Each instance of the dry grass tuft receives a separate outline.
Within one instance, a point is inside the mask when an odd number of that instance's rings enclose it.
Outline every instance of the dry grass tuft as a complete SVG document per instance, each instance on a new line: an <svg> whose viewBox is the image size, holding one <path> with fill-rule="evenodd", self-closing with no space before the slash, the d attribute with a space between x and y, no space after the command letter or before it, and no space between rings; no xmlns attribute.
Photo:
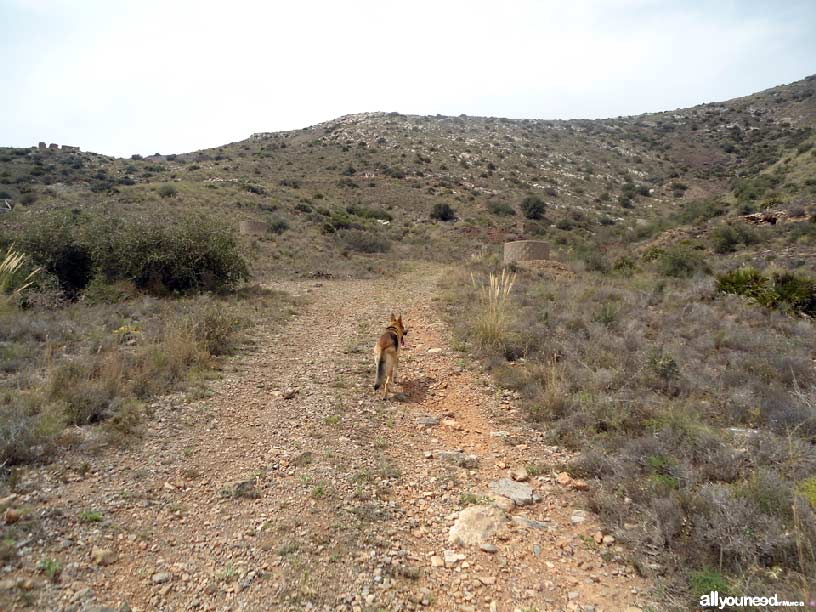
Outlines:
<svg viewBox="0 0 816 612"><path fill-rule="evenodd" d="M7 305L12 303L20 294L31 286L40 269L28 270L26 254L16 251L13 245L7 250L6 254L0 263L0 305Z"/></svg>
<svg viewBox="0 0 816 612"><path fill-rule="evenodd" d="M516 273L510 273L504 268L499 276L491 272L486 283L478 281L475 276L471 274L471 282L478 292L481 309L476 318L474 329L476 341L483 348L500 348L506 343L509 318L509 297L516 279Z"/></svg>

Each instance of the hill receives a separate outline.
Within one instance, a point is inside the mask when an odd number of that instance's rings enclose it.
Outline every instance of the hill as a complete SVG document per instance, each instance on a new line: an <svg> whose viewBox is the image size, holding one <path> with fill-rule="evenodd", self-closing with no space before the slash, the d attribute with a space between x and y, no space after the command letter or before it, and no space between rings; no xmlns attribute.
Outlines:
<svg viewBox="0 0 816 612"><path fill-rule="evenodd" d="M113 158L72 149L0 149L0 197L14 206L0 215L0 508L4 509L2 607L90 609L95 603L171 608L194 599L206 607L274 601L280 609L419 609L477 605L578 609L597 605L688 610L707 592L809 600L816 591L816 324L816 77L741 98L635 117L560 121L364 113L289 132L256 133L245 140L197 152ZM369 393L370 345L391 308L402 309L419 351L407 350L400 392L384 404ZM496 517L502 536L478 551L450 543L447 530L470 512ZM522 237L549 241L553 262L502 266L501 243ZM523 511L494 490L524 490Z"/></svg>
<svg viewBox="0 0 816 612"><path fill-rule="evenodd" d="M61 207L91 212L98 208L114 215L171 215L181 209L203 210L234 226L243 219L267 222L269 228L253 239L260 272L273 271L294 275L318 272L341 274L365 268L357 252L391 250L391 257L457 257L465 248L517 238L541 237L579 249L586 240L613 249L667 228L721 211L728 218L768 208L800 212L814 197L813 123L816 116L816 79L810 78L738 99L667 112L605 120L546 121L472 117L425 117L383 113L351 115L297 131L256 134L243 141L193 153L149 156L127 160L71 151L21 149L0 151L0 190L16 204L18 212L4 216L3 226L25 222L26 216ZM525 219L519 206L526 196L541 198L547 211L542 220ZM430 217L434 205L449 204L455 211L455 221L441 224Z"/></svg>

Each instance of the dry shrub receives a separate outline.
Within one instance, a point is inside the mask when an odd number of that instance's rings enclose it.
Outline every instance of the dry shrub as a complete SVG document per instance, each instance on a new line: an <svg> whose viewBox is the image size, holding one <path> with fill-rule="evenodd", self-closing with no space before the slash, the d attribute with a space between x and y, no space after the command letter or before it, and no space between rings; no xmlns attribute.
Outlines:
<svg viewBox="0 0 816 612"><path fill-rule="evenodd" d="M62 403L68 424L83 425L100 421L107 416L110 403L125 390L125 382L123 376L123 358L117 351L107 351L96 356L88 363L69 361L52 367L49 373L47 389L47 395L50 401Z"/></svg>
<svg viewBox="0 0 816 612"><path fill-rule="evenodd" d="M568 384L555 356L551 356L547 362L537 373L537 377L540 381L540 392L528 406L528 412L531 420L536 421L563 419L573 414L574 402L570 392Z"/></svg>
<svg viewBox="0 0 816 612"><path fill-rule="evenodd" d="M700 551L721 567L733 571L740 571L761 563L765 565L793 560L795 553L795 539L778 518L764 513L754 499L736 495L731 486L719 484L705 484L695 498L692 505L693 525L693 542L705 545Z"/></svg>
<svg viewBox="0 0 816 612"><path fill-rule="evenodd" d="M15 390L13 394L0 394L0 464L15 464L40 458L46 453L63 426L62 414L57 406L48 405L42 406L41 398Z"/></svg>
<svg viewBox="0 0 816 612"><path fill-rule="evenodd" d="M142 404L137 400L133 398L116 398L110 407L110 417L104 422L103 426L110 442L123 443L133 437L141 434L141 425L144 415L144 409Z"/></svg>
<svg viewBox="0 0 816 612"><path fill-rule="evenodd" d="M144 398L162 393L171 389L183 380L189 370L193 368L207 368L212 365L211 356L198 342L192 325L188 322L174 322L167 325L159 341L150 345L138 353L134 360L134 366L132 372L132 391L137 397Z"/></svg>
<svg viewBox="0 0 816 612"><path fill-rule="evenodd" d="M816 469L816 376L811 360L816 328L811 320L795 319L715 291L712 278L661 278L645 269L626 277L590 275L546 280L520 270L514 293L514 312L477 337L498 382L519 392L532 427L543 427L559 444L583 451L569 469L575 475L597 479L590 502L607 525L618 529L624 519L643 528L620 530L621 540L633 543L636 550L649 541L666 545L658 562L678 579L674 582L683 592L693 571L708 566L734 582L750 577L745 592L758 590L771 569L790 584L805 584L815 573L813 559L814 510L806 500L809 479ZM490 311L483 296L478 314ZM688 261L676 256L679 270ZM490 285L474 285L484 293Z"/></svg>
<svg viewBox="0 0 816 612"><path fill-rule="evenodd" d="M208 304L196 313L192 322L194 335L207 353L218 356L228 354L234 349L237 333L242 327L242 320L231 311L215 304Z"/></svg>
<svg viewBox="0 0 816 612"><path fill-rule="evenodd" d="M64 424L85 425L102 422L109 441L122 441L139 432L144 400L183 387L191 377L216 367L218 357L234 350L240 330L244 324L233 302L199 297L170 303L152 299L109 305L72 304L60 312L18 311L4 316L11 325L0 327L0 350L8 345L7 354L16 358L8 362L15 367L10 374L16 387L14 394L8 397L0 392L0 461L19 462L36 458L57 435ZM261 296L271 308L278 298L273 293ZM44 376L37 374L36 367L39 360L46 362ZM123 310L131 316L122 325Z"/></svg>

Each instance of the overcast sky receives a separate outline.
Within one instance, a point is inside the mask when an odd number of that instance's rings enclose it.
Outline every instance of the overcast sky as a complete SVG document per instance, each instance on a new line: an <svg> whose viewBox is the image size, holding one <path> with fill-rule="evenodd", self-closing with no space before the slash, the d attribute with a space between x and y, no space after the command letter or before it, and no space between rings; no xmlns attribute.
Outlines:
<svg viewBox="0 0 816 612"><path fill-rule="evenodd" d="M80 146L85 150L118 155L184 152L243 139L253 132L295 129L350 113L387 110L413 114L483 115L519 118L597 118L671 109L744 95L816 73L816 0L765 2L734 1L664 2L646 0L572 1L377 1L109 0L0 0L0 146L30 146L40 140Z"/></svg>

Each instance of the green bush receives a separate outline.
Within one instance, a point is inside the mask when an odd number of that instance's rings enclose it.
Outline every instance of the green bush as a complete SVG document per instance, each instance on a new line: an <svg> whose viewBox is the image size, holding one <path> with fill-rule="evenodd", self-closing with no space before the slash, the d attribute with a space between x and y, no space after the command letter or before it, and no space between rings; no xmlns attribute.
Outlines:
<svg viewBox="0 0 816 612"><path fill-rule="evenodd" d="M56 277L61 288L69 298L75 297L79 291L85 288L93 276L94 262L87 242L81 239L82 219L80 215L69 213L56 213L35 218L30 225L23 229L19 237L19 247L32 258L37 265Z"/></svg>
<svg viewBox="0 0 816 612"><path fill-rule="evenodd" d="M434 204L431 214L431 218L443 221L453 221L456 217L455 211L448 203L438 203L440 202Z"/></svg>
<svg viewBox="0 0 816 612"><path fill-rule="evenodd" d="M760 241L759 235L746 225L742 223L738 225L722 224L716 227L711 233L711 239L714 246L714 251L719 254L725 254L735 251L739 244L749 245Z"/></svg>
<svg viewBox="0 0 816 612"><path fill-rule="evenodd" d="M781 177L775 174L761 174L752 177L748 177L737 180L733 188L733 192L736 198L741 202L747 200L756 200L762 197L768 191L778 186L781 182Z"/></svg>
<svg viewBox="0 0 816 612"><path fill-rule="evenodd" d="M487 208L488 212L497 216L515 216L516 212L514 208L508 204L502 202L492 201L488 203Z"/></svg>
<svg viewBox="0 0 816 612"><path fill-rule="evenodd" d="M675 245L664 250L657 259L658 269L661 274L671 277L690 277L700 272L707 272L709 269L702 254L685 246L679 245Z"/></svg>
<svg viewBox="0 0 816 612"><path fill-rule="evenodd" d="M605 254L596 250L587 250L582 254L582 258L588 271L600 272L604 273L609 272L610 268L609 260Z"/></svg>
<svg viewBox="0 0 816 612"><path fill-rule="evenodd" d="M612 270L624 276L630 276L636 271L636 262L631 257L623 256L617 259L616 259L612 266Z"/></svg>
<svg viewBox="0 0 816 612"><path fill-rule="evenodd" d="M177 190L175 186L166 184L161 186L159 190L159 194L161 198L175 198L177 194Z"/></svg>
<svg viewBox="0 0 816 612"><path fill-rule="evenodd" d="M689 579L691 590L694 597L698 598L713 591L718 591L722 597L728 596L730 590L728 582L720 572L714 569L705 567L701 570L693 572Z"/></svg>
<svg viewBox="0 0 816 612"><path fill-rule="evenodd" d="M346 230L341 232L339 236L340 242L347 249L363 253L376 253L387 252L390 248L390 243L387 239L365 231L359 230Z"/></svg>
<svg viewBox="0 0 816 612"><path fill-rule="evenodd" d="M231 289L249 277L248 265L240 251L234 232L213 219L188 215L173 219L131 219L89 218L79 214L56 213L38 218L20 234L19 247L31 256L33 261L57 278L61 287L71 298L86 288L95 274L108 283L122 280L132 282L140 289L155 293L199 291L203 290L222 291Z"/></svg>
<svg viewBox="0 0 816 612"><path fill-rule="evenodd" d="M327 234L336 232L337 231L354 227L359 229L359 226L354 224L346 211L338 210L334 210L328 213L329 219L323 223L322 232Z"/></svg>
<svg viewBox="0 0 816 612"><path fill-rule="evenodd" d="M673 215L674 219L679 223L684 224L691 224L700 223L724 214L727 209L726 205L717 200L694 200L684 204L681 210Z"/></svg>
<svg viewBox="0 0 816 612"><path fill-rule="evenodd" d="M92 279L83 292L83 296L84 302L91 305L100 304L114 304L121 303L135 296L136 292L135 286L127 281L119 281L111 283L101 276L97 276Z"/></svg>
<svg viewBox="0 0 816 612"><path fill-rule="evenodd" d="M533 220L539 220L543 217L546 210L546 204L540 197L533 195L528 196L522 201L521 206L522 211L526 218Z"/></svg>
<svg viewBox="0 0 816 612"><path fill-rule="evenodd" d="M130 280L138 287L153 293L201 291L223 291L231 289L249 278L248 265L240 251L234 231L213 219L188 215L174 221L139 220L106 227L100 224L91 227L93 260L97 269L109 280Z"/></svg>
<svg viewBox="0 0 816 612"><path fill-rule="evenodd" d="M623 194L618 197L618 202L622 208L629 209L634 207L632 199L629 195Z"/></svg>
<svg viewBox="0 0 816 612"><path fill-rule="evenodd" d="M368 207L361 204L354 204L346 207L346 212L353 215L363 218L391 221L393 219L392 215L382 208L372 207Z"/></svg>
<svg viewBox="0 0 816 612"><path fill-rule="evenodd" d="M786 311L806 314L810 316L816 315L816 281L788 272L782 272L772 274L773 289L776 295L776 307Z"/></svg>
<svg viewBox="0 0 816 612"><path fill-rule="evenodd" d="M287 221L283 218L275 217L269 221L269 231L276 234L281 234L289 229L289 225Z"/></svg>

